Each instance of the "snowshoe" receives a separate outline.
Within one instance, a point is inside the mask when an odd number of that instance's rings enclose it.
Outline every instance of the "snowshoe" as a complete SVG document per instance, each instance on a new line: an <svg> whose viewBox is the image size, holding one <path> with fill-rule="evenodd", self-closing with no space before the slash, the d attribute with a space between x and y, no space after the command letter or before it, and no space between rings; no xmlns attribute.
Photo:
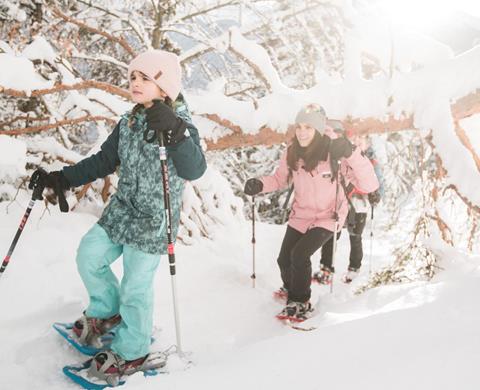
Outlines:
<svg viewBox="0 0 480 390"><path fill-rule="evenodd" d="M282 286L277 290L273 292L273 297L277 300L282 302L283 303L287 301L288 297L288 290L284 287Z"/></svg>
<svg viewBox="0 0 480 390"><path fill-rule="evenodd" d="M349 267L347 273L342 277L342 281L347 284L351 283L359 274L359 269L355 268Z"/></svg>
<svg viewBox="0 0 480 390"><path fill-rule="evenodd" d="M95 345L89 345L81 343L77 336L76 332L74 331L75 323L62 323L58 322L53 324L53 328L71 345L77 350L81 353L88 356L95 356L98 352L110 349L110 346L115 336L115 328L111 328L108 332L100 336L96 340ZM155 341L154 337L151 338L151 344Z"/></svg>
<svg viewBox="0 0 480 390"><path fill-rule="evenodd" d="M327 285L331 285L333 281L333 270L327 267L322 267L319 271L314 273L312 279L312 281L320 284Z"/></svg>
<svg viewBox="0 0 480 390"><path fill-rule="evenodd" d="M146 376L156 375L165 371L160 370L166 365L168 357L167 353L159 352L153 352L142 358L131 361L126 361L112 351L101 351L94 358L90 359L79 365L71 365L63 367L63 373L73 381L81 386L85 389L90 389L92 390L108 388L119 386L124 384L130 375L141 371Z"/></svg>
<svg viewBox="0 0 480 390"><path fill-rule="evenodd" d="M304 321L310 317L313 310L312 306L309 301L305 302L292 302L287 303L286 307L279 313L276 317L281 320L286 320L296 322L300 322Z"/></svg>
<svg viewBox="0 0 480 390"><path fill-rule="evenodd" d="M107 319L102 319L91 317L87 317L85 314L75 322L72 329L73 333L78 337L78 341L83 344L95 346L99 345L99 338L103 335L111 330L118 325L121 321L121 316L117 314Z"/></svg>
<svg viewBox="0 0 480 390"><path fill-rule="evenodd" d="M81 343L73 330L74 326L74 323L63 323L57 322L53 324L53 328L70 344L76 349L83 354L90 356L92 356L99 352L104 350L109 349L111 343L115 335L114 330L111 330L105 334L99 336L94 346Z"/></svg>

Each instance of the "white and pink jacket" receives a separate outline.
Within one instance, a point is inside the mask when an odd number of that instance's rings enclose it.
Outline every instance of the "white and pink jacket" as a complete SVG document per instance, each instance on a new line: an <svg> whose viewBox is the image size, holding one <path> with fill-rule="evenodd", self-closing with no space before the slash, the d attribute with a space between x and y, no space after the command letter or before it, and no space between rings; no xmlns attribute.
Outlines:
<svg viewBox="0 0 480 390"><path fill-rule="evenodd" d="M336 180L332 181L332 175L329 157L326 161L320 161L316 168L310 172L305 171L302 167L303 160L299 161L299 169L292 171L294 190L294 199L288 222L289 226L303 233L314 227L321 227L333 232L335 223L334 218L336 190ZM341 159L341 172L347 184L351 182L357 189L369 194L379 188L379 184L372 165L368 158L362 156L360 148L356 148L350 157ZM285 151L281 158L279 166L273 175L259 178L263 183L263 193L279 190L288 187L289 169L287 165L287 151ZM339 226L343 227L348 211L348 203L343 189L340 184L338 196L338 206Z"/></svg>

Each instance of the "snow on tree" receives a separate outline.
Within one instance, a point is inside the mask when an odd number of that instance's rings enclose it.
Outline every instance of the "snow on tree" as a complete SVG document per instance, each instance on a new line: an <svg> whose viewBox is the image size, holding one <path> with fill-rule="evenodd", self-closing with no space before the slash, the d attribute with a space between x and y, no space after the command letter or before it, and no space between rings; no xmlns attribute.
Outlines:
<svg viewBox="0 0 480 390"><path fill-rule="evenodd" d="M180 53L186 74L186 86L192 89L201 87L221 76L227 81L222 85L228 95L250 100L251 93L262 95L264 85L260 82L244 90L244 81L251 83L253 70L228 43L232 33L227 27L243 25L240 20L250 20L242 31L247 35L262 35L264 39L277 39L278 43L270 45L272 54L280 58L294 37L285 37L281 28L283 23L300 23L300 18L306 18L312 6L304 5L298 9L291 9L285 1L273 2L277 23L273 26L268 2L245 4L230 1L181 4L175 1L161 1L144 4L129 2L120 4L107 1L93 3L85 1L59 2L36 2L31 5L4 1L0 3L3 15L0 65L4 71L0 79L2 114L0 134L25 138L30 163L24 179L41 162L50 169L59 169L63 163L74 163L87 154L95 152L121 114L129 108L125 76L127 64L135 54L147 48L162 48ZM115 190L116 179L109 177L77 190L76 197L80 202L72 207L88 209L98 214L111 192ZM285 66L284 73L299 76L295 83L307 76L303 65L298 69L291 65ZM195 224L184 215L182 221L184 227L190 226L189 235L196 231L208 236L208 229L192 228ZM228 209L235 215L239 212L238 202L232 198L229 206L220 202L216 207ZM209 218L198 212L196 220L205 218L202 224L206 226ZM336 7L326 4L326 13L335 12ZM209 120L199 116L200 129ZM199 190L186 192L199 199ZM190 242L183 228L180 238ZM222 193L226 190L219 186L214 192ZM314 31L312 27L306 26L302 29ZM237 21L231 18L239 12ZM290 64L295 56L290 54ZM231 198L223 196L223 202ZM11 199L5 194L3 199Z"/></svg>
<svg viewBox="0 0 480 390"><path fill-rule="evenodd" d="M180 55L185 73L186 95L208 152L211 170L206 177L187 187L180 240L190 244L198 235L211 236L211 225L241 218L240 190L247 175L271 172L279 152L279 145L290 137L288 125L300 107L311 102L320 103L331 118L341 119L348 131L369 135L385 148L380 158L386 170L387 206L392 212L392 224L401 220L400 207L405 198L415 196L423 207L411 227L412 235L399 245L395 266L376 275L371 284L408 279L413 275L432 276L436 268L434 251L428 245L428 236L439 235L447 243L473 250L477 246L480 197L475 188L480 172L479 146L475 130L479 125L480 97L480 47L455 56L450 49L427 37L416 34L393 34L387 22L369 8L350 1L292 2L286 0L249 2L223 1L182 2L163 0L148 3L75 0L31 3L0 0L0 54L0 134L13 137L26 147L26 170L0 177L1 199L12 199L13 188L20 185L39 163L52 170L78 161L87 154L95 152L121 114L130 107L125 76L127 64L136 53L151 47L176 51ZM117 183L113 175L78 190L72 200L75 206L99 213ZM260 202L261 214L279 223L280 217L272 212L284 202L285 192ZM230 180L221 179L220 171Z"/></svg>

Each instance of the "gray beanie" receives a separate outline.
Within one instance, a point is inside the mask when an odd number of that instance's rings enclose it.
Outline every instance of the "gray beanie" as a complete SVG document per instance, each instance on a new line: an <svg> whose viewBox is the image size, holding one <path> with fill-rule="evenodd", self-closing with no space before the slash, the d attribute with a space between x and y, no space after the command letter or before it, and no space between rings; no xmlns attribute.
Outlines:
<svg viewBox="0 0 480 390"><path fill-rule="evenodd" d="M301 109L297 114L295 120L295 124L304 123L316 129L319 133L323 134L325 132L326 120L326 114L324 108L317 104L313 103Z"/></svg>

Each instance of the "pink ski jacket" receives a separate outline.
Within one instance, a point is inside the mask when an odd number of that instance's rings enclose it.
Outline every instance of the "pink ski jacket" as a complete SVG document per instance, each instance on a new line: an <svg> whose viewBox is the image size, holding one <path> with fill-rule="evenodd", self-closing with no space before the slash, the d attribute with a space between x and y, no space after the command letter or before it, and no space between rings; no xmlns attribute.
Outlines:
<svg viewBox="0 0 480 390"><path fill-rule="evenodd" d="M336 180L332 181L332 175L329 157L326 161L320 161L316 168L310 172L305 171L302 166L302 162L300 158L298 171L292 171L294 190L294 199L288 221L288 225L302 233L314 227L321 227L333 232L335 223L334 218L336 190ZM346 186L350 182L359 190L369 194L379 188L379 184L373 166L369 160L361 154L360 148L356 148L350 157L342 159L340 171L344 178ZM273 175L259 178L263 183L263 193L271 192L288 187L289 169L287 165L287 151L285 151L281 158L279 166ZM340 184L338 196L338 206L339 226L343 227L348 211L348 202L342 186Z"/></svg>

